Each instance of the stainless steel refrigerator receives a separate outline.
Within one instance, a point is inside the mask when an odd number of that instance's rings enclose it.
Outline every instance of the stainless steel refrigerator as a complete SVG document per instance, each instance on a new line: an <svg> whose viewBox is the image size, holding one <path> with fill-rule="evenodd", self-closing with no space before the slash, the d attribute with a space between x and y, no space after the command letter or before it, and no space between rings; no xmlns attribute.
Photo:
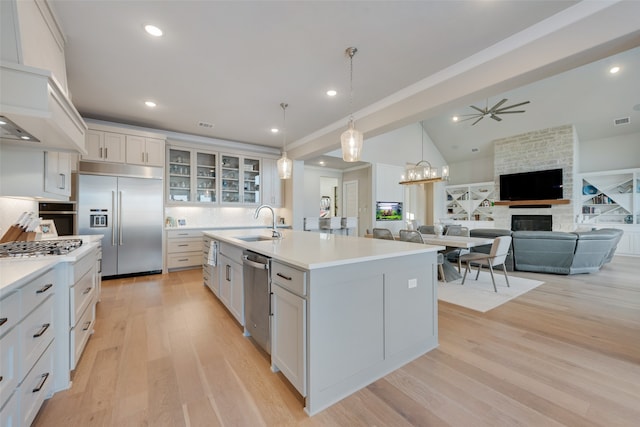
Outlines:
<svg viewBox="0 0 640 427"><path fill-rule="evenodd" d="M102 245L103 256L102 261L102 277L140 273L160 272L162 268L162 244L163 222L162 179L80 174L78 178L78 200L77 209L79 234L84 235L103 234Z"/></svg>

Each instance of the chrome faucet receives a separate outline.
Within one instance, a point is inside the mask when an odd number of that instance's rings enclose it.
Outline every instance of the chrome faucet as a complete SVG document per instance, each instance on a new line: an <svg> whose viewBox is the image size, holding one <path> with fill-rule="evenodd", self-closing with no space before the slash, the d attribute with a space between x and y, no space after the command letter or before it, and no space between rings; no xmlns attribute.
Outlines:
<svg viewBox="0 0 640 427"><path fill-rule="evenodd" d="M264 208L266 208L270 210L272 215L273 222L272 229L272 238L282 238L282 234L277 230L276 225L276 218L275 213L273 209L270 205L266 204L263 204L257 208L254 214L254 219L257 219L260 211Z"/></svg>

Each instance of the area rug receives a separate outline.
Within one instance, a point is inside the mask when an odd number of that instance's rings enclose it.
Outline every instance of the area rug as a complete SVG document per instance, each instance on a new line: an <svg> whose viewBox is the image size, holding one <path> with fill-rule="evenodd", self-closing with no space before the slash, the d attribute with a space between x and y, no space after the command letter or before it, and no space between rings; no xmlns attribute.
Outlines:
<svg viewBox="0 0 640 427"><path fill-rule="evenodd" d="M475 311L486 312L543 284L545 282L516 277L509 275L509 281L510 287L507 287L504 276L501 272L496 272L495 276L496 280L497 294L493 289L490 275L488 271L482 271L477 281L474 280L475 272L470 273L464 285L461 285L462 279L446 283L438 281L438 299L453 304L465 307Z"/></svg>

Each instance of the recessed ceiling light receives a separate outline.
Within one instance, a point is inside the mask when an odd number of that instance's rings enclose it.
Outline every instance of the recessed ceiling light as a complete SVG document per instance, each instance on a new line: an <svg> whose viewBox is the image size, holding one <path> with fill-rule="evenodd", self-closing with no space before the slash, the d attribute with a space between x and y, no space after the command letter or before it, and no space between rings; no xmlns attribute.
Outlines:
<svg viewBox="0 0 640 427"><path fill-rule="evenodd" d="M325 166L325 162L324 161L320 161L319 164L321 166Z"/></svg>
<svg viewBox="0 0 640 427"><path fill-rule="evenodd" d="M152 108L157 106L157 104L155 102L151 101L145 101L145 105L148 107Z"/></svg>
<svg viewBox="0 0 640 427"><path fill-rule="evenodd" d="M332 89L330 91L329 89L326 93L328 96L333 97L337 95L337 91Z"/></svg>
<svg viewBox="0 0 640 427"><path fill-rule="evenodd" d="M615 74L619 72L620 71L620 67L618 66L614 66L612 67L611 67L609 71L611 74Z"/></svg>
<svg viewBox="0 0 640 427"><path fill-rule="evenodd" d="M459 121L459 117L457 116L453 116L452 119L453 122L455 122Z"/></svg>
<svg viewBox="0 0 640 427"><path fill-rule="evenodd" d="M26 140L30 140L30 137L25 135L24 135L20 137L21 139Z"/></svg>
<svg viewBox="0 0 640 427"><path fill-rule="evenodd" d="M163 31L159 28L153 25L147 24L144 28L147 33L153 36L158 37L162 36L163 35Z"/></svg>
<svg viewBox="0 0 640 427"><path fill-rule="evenodd" d="M6 125L7 123L5 121L1 120L0 121L0 125Z"/></svg>
<svg viewBox="0 0 640 427"><path fill-rule="evenodd" d="M272 134L273 132L274 134L279 132L279 129L277 128L272 128L271 130Z"/></svg>

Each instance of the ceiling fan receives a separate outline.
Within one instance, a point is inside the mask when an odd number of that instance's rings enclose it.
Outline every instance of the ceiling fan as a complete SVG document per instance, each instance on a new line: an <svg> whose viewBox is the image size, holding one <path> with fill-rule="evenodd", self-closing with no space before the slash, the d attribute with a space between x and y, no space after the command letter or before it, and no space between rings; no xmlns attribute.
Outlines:
<svg viewBox="0 0 640 427"><path fill-rule="evenodd" d="M464 119L458 121L476 120L472 124L472 126L476 124L485 117L489 116L491 118L497 121L501 121L502 119L499 115L503 114L520 113L524 113L526 110L510 110L513 108L521 106L530 103L530 101L523 102L504 107L500 107L508 100L505 98L500 101L490 108L488 106L488 100L484 109L471 105L470 107L479 112L476 113L463 115Z"/></svg>

